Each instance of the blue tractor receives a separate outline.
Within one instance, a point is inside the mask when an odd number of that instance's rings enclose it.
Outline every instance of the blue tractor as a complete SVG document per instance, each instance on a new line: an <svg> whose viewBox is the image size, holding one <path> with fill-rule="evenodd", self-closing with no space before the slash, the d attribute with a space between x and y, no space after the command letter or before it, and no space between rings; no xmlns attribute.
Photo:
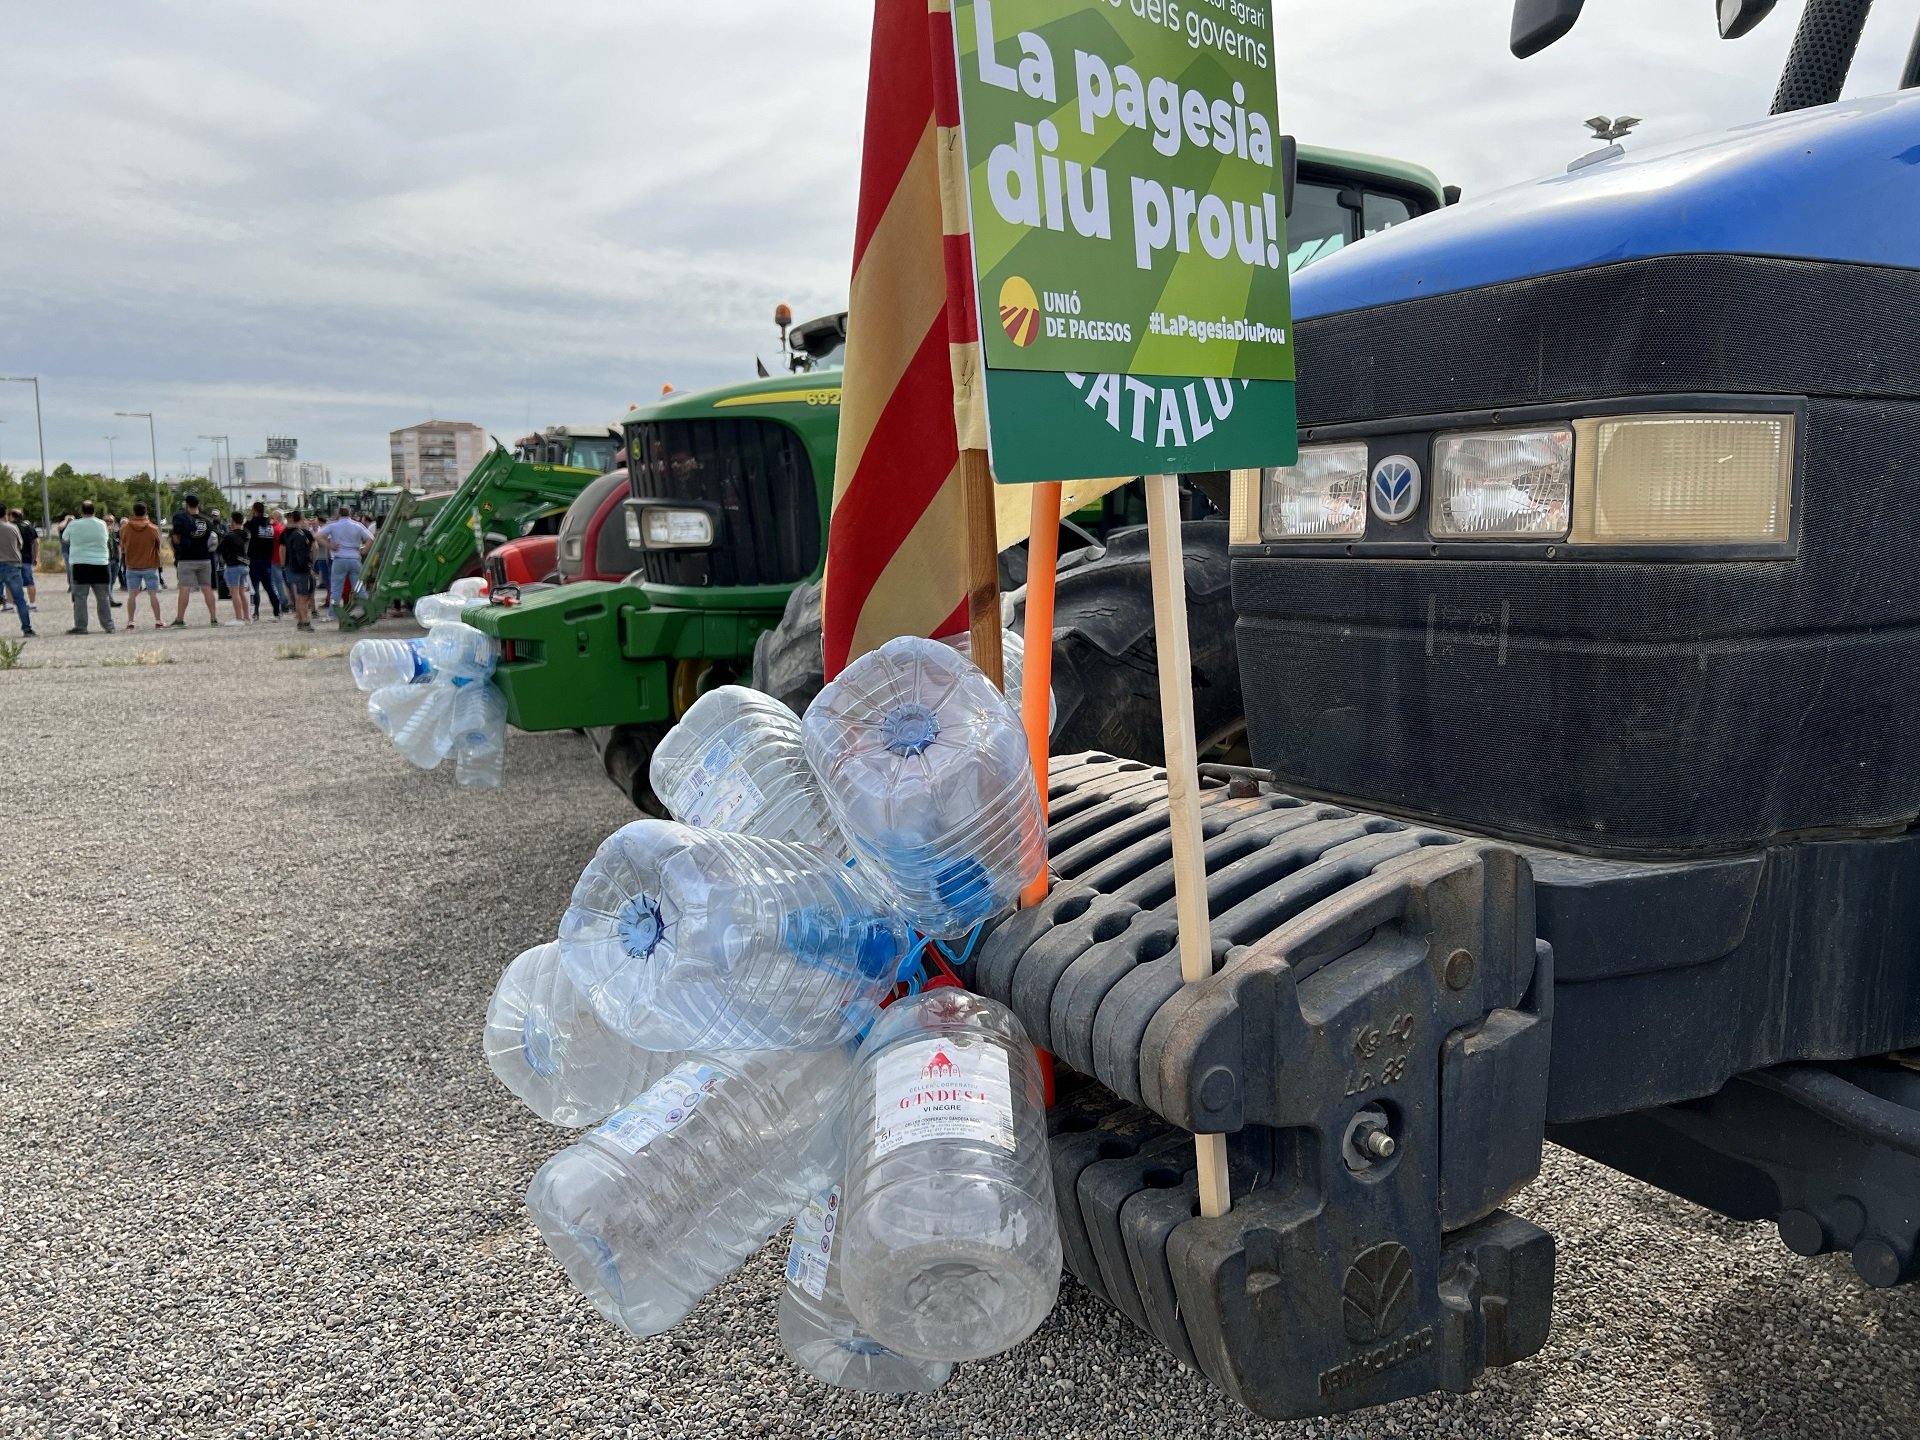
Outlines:
<svg viewBox="0 0 1920 1440"><path fill-rule="evenodd" d="M1611 149L1563 174L1449 207L1331 258L1296 278L1302 454L1296 467L1233 476L1231 583L1251 766L1207 766L1203 807L1216 969L1210 981L1180 985L1163 772L1106 754L1057 758L1051 779L1053 894L984 940L971 983L1010 1005L1070 1074L1053 1115L1055 1165L1071 1267L1082 1281L1257 1413L1302 1418L1452 1388L1541 1348L1553 1310L1554 1239L1504 1206L1535 1175L1550 1140L1737 1219L1771 1222L1796 1253L1846 1252L1864 1285L1895 1286L1920 1276L1920 729L1920 504L1911 485L1920 432L1920 90L1840 100L1871 0L1809 0L1772 117L1662 148ZM1228 1135L1235 1205L1224 1218L1198 1216L1188 1131ZM1580 0L1520 0L1513 47L1524 56L1569 32ZM1735 37L1763 18L1772 0L1720 0L1722 32Z"/></svg>

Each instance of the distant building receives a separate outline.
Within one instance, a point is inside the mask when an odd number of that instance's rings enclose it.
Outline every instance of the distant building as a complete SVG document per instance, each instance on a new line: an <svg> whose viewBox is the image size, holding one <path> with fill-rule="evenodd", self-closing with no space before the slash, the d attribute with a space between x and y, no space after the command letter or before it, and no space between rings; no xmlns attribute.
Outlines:
<svg viewBox="0 0 1920 1440"><path fill-rule="evenodd" d="M491 448L486 429L467 422L432 420L390 432L391 480L419 494L455 490Z"/></svg>
<svg viewBox="0 0 1920 1440"><path fill-rule="evenodd" d="M269 453L235 460L233 500L244 507L258 501L271 507L292 508L300 505L305 491L330 489L328 468L323 464L294 460Z"/></svg>
<svg viewBox="0 0 1920 1440"><path fill-rule="evenodd" d="M286 460L297 460L298 438L283 436L268 436L266 442L264 453L269 457Z"/></svg>

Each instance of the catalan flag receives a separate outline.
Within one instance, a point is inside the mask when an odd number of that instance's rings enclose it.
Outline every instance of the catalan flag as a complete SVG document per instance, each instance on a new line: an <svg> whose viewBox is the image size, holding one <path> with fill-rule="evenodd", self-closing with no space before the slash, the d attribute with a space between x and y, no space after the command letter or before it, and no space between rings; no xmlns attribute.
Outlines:
<svg viewBox="0 0 1920 1440"><path fill-rule="evenodd" d="M825 670L831 678L852 658L900 634L953 634L965 628L966 560L960 462L961 446L985 448L985 430L979 392L980 354L971 278L949 0L876 0L845 371L824 599Z"/></svg>

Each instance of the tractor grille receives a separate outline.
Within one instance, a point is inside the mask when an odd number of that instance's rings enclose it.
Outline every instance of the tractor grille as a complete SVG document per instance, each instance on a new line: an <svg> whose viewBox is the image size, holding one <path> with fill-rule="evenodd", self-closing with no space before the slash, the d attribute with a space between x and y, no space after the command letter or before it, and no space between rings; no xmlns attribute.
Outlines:
<svg viewBox="0 0 1920 1440"><path fill-rule="evenodd" d="M1300 325L1302 426L1364 421L1384 434L1431 432L1446 415L1524 405L1690 393L1806 397L1794 554L1764 561L1677 556L1652 560L1430 556L1235 554L1233 584L1252 755L1292 791L1604 856L1675 856L1748 850L1795 831L1904 828L1920 810L1920 598L1910 578L1919 523L1909 471L1920 442L1920 351L1907 331L1920 299L1920 273L1854 265L1697 256L1620 264L1310 321Z"/></svg>
<svg viewBox="0 0 1920 1440"><path fill-rule="evenodd" d="M821 547L821 508L810 461L797 432L764 418L659 421L633 425L627 429L631 494L638 499L685 503L710 510L717 521L712 549L646 552L641 570L649 583L693 587L795 584L818 569Z"/></svg>

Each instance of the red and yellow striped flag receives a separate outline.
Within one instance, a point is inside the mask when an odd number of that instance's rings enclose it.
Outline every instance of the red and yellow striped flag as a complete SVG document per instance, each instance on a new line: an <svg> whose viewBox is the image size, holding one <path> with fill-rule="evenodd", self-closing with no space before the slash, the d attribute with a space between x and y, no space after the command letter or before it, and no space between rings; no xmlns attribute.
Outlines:
<svg viewBox="0 0 1920 1440"><path fill-rule="evenodd" d="M960 451L986 445L980 364L949 0L876 0L840 427L823 605L825 672L830 679L855 657L901 634L955 634L966 627L967 575Z"/></svg>

